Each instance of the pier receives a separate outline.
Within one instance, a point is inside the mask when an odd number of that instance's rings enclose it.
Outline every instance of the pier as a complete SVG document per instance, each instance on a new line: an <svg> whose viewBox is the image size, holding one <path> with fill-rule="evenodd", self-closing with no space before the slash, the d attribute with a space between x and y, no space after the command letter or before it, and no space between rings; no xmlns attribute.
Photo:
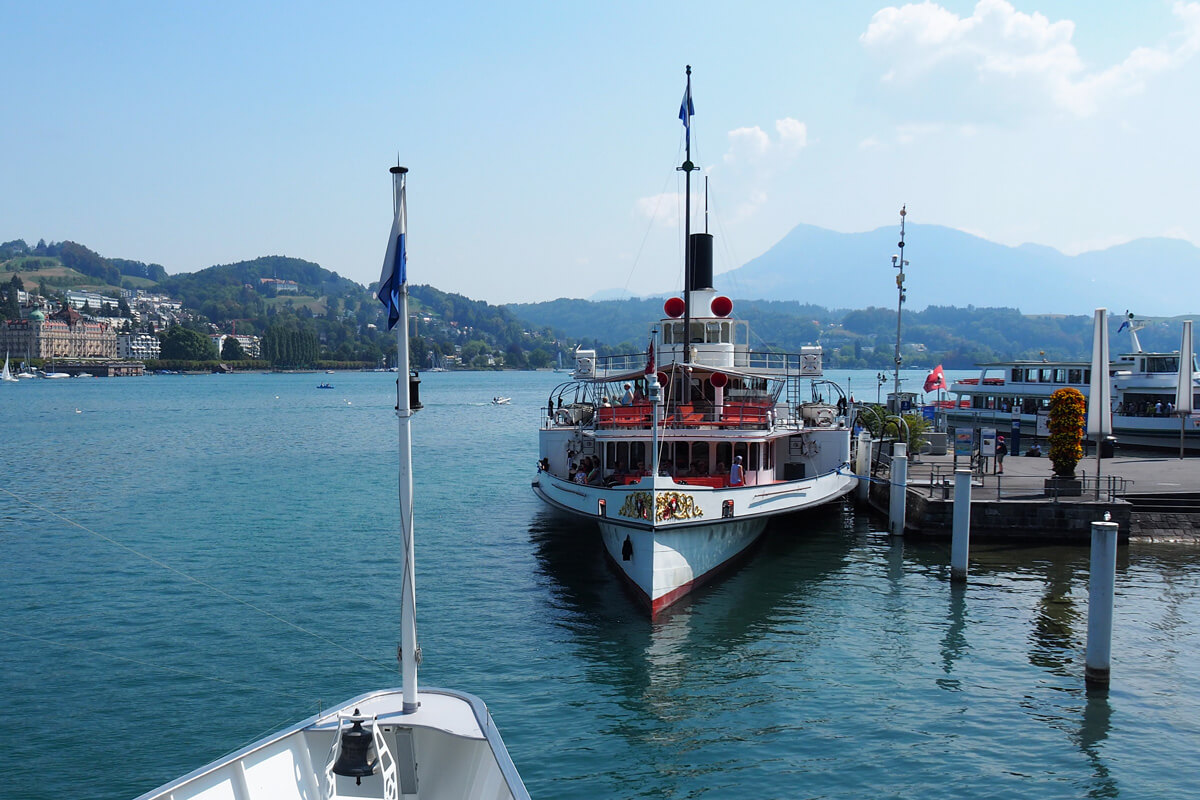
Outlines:
<svg viewBox="0 0 1200 800"><path fill-rule="evenodd" d="M972 471L970 527L972 539L1035 540L1048 543L1087 543L1093 522L1110 520L1117 524L1120 541L1200 543L1200 460L1164 454L1126 455L1103 459L1099 479L1095 474L1095 458L1085 457L1076 468L1077 485L1054 485L1048 457L1006 456L1003 473L994 472L994 464ZM908 459L904 535L950 539L953 524L955 459L952 455L920 455ZM889 461L885 456L873 464L874 478L868 496L869 505L884 515L889 513L891 491ZM969 468L968 458L959 457L958 468Z"/></svg>

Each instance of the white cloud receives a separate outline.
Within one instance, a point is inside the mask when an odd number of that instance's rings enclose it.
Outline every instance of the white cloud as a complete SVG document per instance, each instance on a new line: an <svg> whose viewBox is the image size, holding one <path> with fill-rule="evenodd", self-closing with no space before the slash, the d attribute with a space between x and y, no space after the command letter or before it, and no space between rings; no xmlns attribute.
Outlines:
<svg viewBox="0 0 1200 800"><path fill-rule="evenodd" d="M795 154L807 145L807 128L805 124L792 118L784 118L776 122L776 131L778 135L781 149L791 156Z"/></svg>
<svg viewBox="0 0 1200 800"><path fill-rule="evenodd" d="M759 127L755 126L735 129L728 134L729 148L723 158L724 162L728 164L744 162L756 162L762 159L768 152L770 145L769 136Z"/></svg>
<svg viewBox="0 0 1200 800"><path fill-rule="evenodd" d="M1140 92L1154 76L1180 67L1200 52L1200 3L1176 2L1171 9L1180 24L1180 30L1159 46L1134 48L1124 60L1104 69L1088 71L1074 45L1075 23L1069 20L1052 21L1040 13L1019 12L1006 0L979 0L970 17L962 17L928 0L921 3L881 9L875 14L859 42L882 61L881 81L898 91L918 85L941 92L943 107L976 94L972 101L986 106L989 99L1008 97L1042 101L1078 117L1090 116L1114 97ZM945 95L947 83L953 95Z"/></svg>
<svg viewBox="0 0 1200 800"><path fill-rule="evenodd" d="M723 157L723 162L728 165L755 164L760 163L767 159L777 159L781 157L793 157L807 145L807 124L789 117L775 121L775 127L777 138L773 141L763 129L757 126L739 128L728 132L729 148Z"/></svg>
<svg viewBox="0 0 1200 800"><path fill-rule="evenodd" d="M639 199L635 201L634 207L635 213L644 218L650 220L659 226L677 226L682 215L682 209L684 204L682 194L675 192L668 192Z"/></svg>
<svg viewBox="0 0 1200 800"><path fill-rule="evenodd" d="M808 144L807 124L789 117L776 120L774 138L759 126L750 126L734 129L727 134L729 145L720 162L704 170L721 182L732 212L729 221L737 222L750 218L767 203L770 184ZM634 204L635 213L659 226L679 226L683 208L683 199L681 193L666 193L638 199ZM693 192L693 215L703 213L703 194Z"/></svg>

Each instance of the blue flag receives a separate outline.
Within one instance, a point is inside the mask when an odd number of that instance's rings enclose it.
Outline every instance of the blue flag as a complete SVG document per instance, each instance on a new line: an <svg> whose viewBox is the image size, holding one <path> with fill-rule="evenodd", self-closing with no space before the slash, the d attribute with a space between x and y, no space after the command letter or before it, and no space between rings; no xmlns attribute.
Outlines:
<svg viewBox="0 0 1200 800"><path fill-rule="evenodd" d="M690 118L694 113L694 109L690 91L690 80L684 94L679 113L679 119L682 121L685 128L685 144L690 147Z"/></svg>
<svg viewBox="0 0 1200 800"><path fill-rule="evenodd" d="M405 246L406 228L405 184L401 183L397 214L392 227L380 279L380 283L377 296L388 310L388 330L392 329L400 319L400 289L406 282L406 250Z"/></svg>

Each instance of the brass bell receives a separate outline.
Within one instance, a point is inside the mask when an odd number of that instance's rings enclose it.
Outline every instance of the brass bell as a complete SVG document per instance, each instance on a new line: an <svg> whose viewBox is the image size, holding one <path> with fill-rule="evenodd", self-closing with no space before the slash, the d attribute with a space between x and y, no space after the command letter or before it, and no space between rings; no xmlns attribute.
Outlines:
<svg viewBox="0 0 1200 800"><path fill-rule="evenodd" d="M361 720L356 719L351 727L342 731L340 753L332 769L335 774L347 777L356 777L356 785L361 785L361 778L375 774L378 762L375 756L372 732L363 728Z"/></svg>

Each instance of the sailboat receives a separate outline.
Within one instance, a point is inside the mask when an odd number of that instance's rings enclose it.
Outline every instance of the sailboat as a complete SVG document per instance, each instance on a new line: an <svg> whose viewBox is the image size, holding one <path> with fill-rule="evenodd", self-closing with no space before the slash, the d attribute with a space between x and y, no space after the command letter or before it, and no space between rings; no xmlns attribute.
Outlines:
<svg viewBox="0 0 1200 800"><path fill-rule="evenodd" d="M336 798L477 798L481 800L528 800L528 794L484 703L477 696L457 691L417 687L419 649L416 636L413 549L413 490L410 427L413 414L421 408L418 375L409 372L409 345L406 325L408 300L405 249L405 167L392 167L395 214L378 295L388 309L388 328L397 328L398 368L408 385L397 384L396 412L399 419L399 509L404 548L401 599L401 687L368 692L242 749L227 757L141 796L138 800L196 800L220 797L230 800L310 800Z"/></svg>
<svg viewBox="0 0 1200 800"><path fill-rule="evenodd" d="M9 357L7 352L2 372L0 372L0 381L9 382L17 382L18 380L11 372L9 364Z"/></svg>

